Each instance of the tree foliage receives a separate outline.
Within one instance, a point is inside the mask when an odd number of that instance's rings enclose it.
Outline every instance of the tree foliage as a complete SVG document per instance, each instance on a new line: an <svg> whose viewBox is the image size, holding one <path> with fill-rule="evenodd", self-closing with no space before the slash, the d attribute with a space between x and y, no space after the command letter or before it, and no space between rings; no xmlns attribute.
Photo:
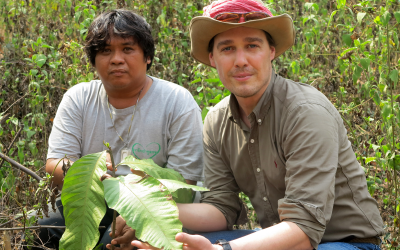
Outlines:
<svg viewBox="0 0 400 250"><path fill-rule="evenodd" d="M217 72L194 61L190 56L189 24L192 17L202 14L202 8L209 0L142 0L134 1L112 0L83 0L11 1L0 0L0 136L0 151L35 171L42 171L46 156L47 140L58 104L66 90L77 83L99 78L81 50L88 26L95 16L108 9L125 7L134 10L145 17L152 27L157 47L154 64L148 74L174 82L188 88L201 108L204 118L210 108L229 94L218 78ZM400 61L399 50L400 4L395 0L382 1L326 0L317 1L301 0L264 0L274 15L287 13L293 18L296 31L296 44L273 62L275 71L283 77L309 84L324 93L340 112L348 130L348 135L358 160L365 170L369 192L377 200L388 230L384 238L384 248L394 248L398 246L399 236L400 184L397 177L400 166L400 151L399 73ZM44 201L33 196L39 184L28 176L10 168L7 162L0 166L0 187L3 207L0 208L0 213L7 214L7 220L13 219L12 209L19 207L15 200L30 207Z"/></svg>

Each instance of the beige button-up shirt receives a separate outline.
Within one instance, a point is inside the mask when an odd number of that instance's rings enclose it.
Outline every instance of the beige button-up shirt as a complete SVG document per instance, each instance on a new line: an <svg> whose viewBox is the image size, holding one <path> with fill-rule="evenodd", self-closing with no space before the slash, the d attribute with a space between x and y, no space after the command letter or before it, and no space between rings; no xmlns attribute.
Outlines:
<svg viewBox="0 0 400 250"><path fill-rule="evenodd" d="M243 224L247 219L246 210L238 196L240 190L248 195L254 207L262 227L266 228L282 221L295 222L308 236L315 250L320 242L336 241L349 237L366 238L383 234L383 224L376 202L369 194L363 170L357 161L347 136L347 132L339 113L324 95L311 86L283 78L273 72L268 88L249 117L252 128L248 128L240 118L238 103L233 95L220 102L207 115L203 130L205 170L205 185L211 190L202 194L201 202L215 205L225 216L230 229L236 224Z"/></svg>

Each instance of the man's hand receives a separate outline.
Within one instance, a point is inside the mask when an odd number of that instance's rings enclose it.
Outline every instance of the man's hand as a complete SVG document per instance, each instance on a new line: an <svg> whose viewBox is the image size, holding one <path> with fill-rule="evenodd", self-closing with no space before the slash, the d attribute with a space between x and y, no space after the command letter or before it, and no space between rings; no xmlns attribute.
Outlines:
<svg viewBox="0 0 400 250"><path fill-rule="evenodd" d="M198 235L191 235L184 233L179 233L175 236L176 241L183 243L183 249L186 250L223 250L222 246L216 245L211 244L209 240L206 238L202 236Z"/></svg>
<svg viewBox="0 0 400 250"><path fill-rule="evenodd" d="M136 240L131 242L132 246L139 248L137 249L140 250L161 250L158 248L156 248L152 246L147 243Z"/></svg>
<svg viewBox="0 0 400 250"><path fill-rule="evenodd" d="M134 248L131 244L132 241L136 239L135 235L135 231L127 225L126 224L125 220L120 216L119 215L116 219L115 239L112 239L111 243L106 245L107 249L111 249L111 244L116 245L118 244L121 246L113 249L117 250L130 250ZM110 232L110 236L112 236L112 232ZM112 229L112 224L111 227Z"/></svg>
<svg viewBox="0 0 400 250"><path fill-rule="evenodd" d="M106 156L106 166L108 170L113 171L111 159L111 157L109 153L107 153Z"/></svg>
<svg viewBox="0 0 400 250"><path fill-rule="evenodd" d="M223 250L222 246L216 245L211 244L209 240L206 238L202 236L198 235L191 235L184 233L178 233L175 238L177 241L183 243L183 250ZM132 246L138 247L139 249L137 250L158 250L158 248L153 247L147 243L144 243L136 240L132 242Z"/></svg>

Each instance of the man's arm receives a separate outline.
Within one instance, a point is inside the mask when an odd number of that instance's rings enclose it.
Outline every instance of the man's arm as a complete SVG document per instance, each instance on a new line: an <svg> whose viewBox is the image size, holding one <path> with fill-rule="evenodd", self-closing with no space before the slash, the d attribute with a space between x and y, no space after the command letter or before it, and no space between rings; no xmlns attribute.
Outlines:
<svg viewBox="0 0 400 250"><path fill-rule="evenodd" d="M309 238L295 223L289 222L282 222L278 224L265 229L260 231L238 239L232 241L231 244L233 250L250 249L256 250L260 249L267 249L282 250L286 249L297 250L312 250L313 248L311 245Z"/></svg>
<svg viewBox="0 0 400 250"><path fill-rule="evenodd" d="M227 223L224 215L215 207L209 204L203 203L196 203L192 204L177 204L179 211L179 219L182 223L185 228L195 231L202 232L209 232L216 231L227 230Z"/></svg>
<svg viewBox="0 0 400 250"><path fill-rule="evenodd" d="M63 177L64 179L62 168L63 163L60 159L67 155L69 159L77 160L81 156L80 144L81 146L82 120L82 110L79 105L80 102L77 102L76 91L72 91L73 99L71 96L71 90L68 90L66 94L64 94L63 98L58 108L48 142L49 144L46 166L46 172L53 176L52 182L53 187L57 187L61 191L63 184ZM64 160L66 164L68 160ZM70 161L72 166L73 161Z"/></svg>
<svg viewBox="0 0 400 250"><path fill-rule="evenodd" d="M62 168L63 164L63 160L67 165L68 160L64 159L59 159L49 158L51 159L47 159L46 166L46 172L53 176L52 179L52 188L58 187L58 190L62 190L64 175ZM74 163L70 161L71 166Z"/></svg>
<svg viewBox="0 0 400 250"><path fill-rule="evenodd" d="M289 222L281 222L281 223L232 241L230 243L232 250L246 250L250 249L255 250L264 250L266 249L283 250L289 249L294 250L313 250L309 238L295 223ZM183 243L185 247L184 250L223 250L221 246L212 244L207 238L199 235L191 235L183 233L179 233L176 237L176 240ZM143 249L155 249L147 244L139 241L134 240L131 245ZM192 204L198 206L203 204ZM184 227L189 226L184 224ZM211 221L210 224L214 224Z"/></svg>
<svg viewBox="0 0 400 250"><path fill-rule="evenodd" d="M278 250L284 250L288 249L295 250L312 250L312 247L308 237L295 223L289 222L281 222L281 223L238 239L231 241L230 243L232 250L248 250L246 249L259 250L271 249ZM183 243L186 250L222 250L221 246L212 244L204 237L197 235L192 235L181 233L176 235L176 240ZM140 241L133 241L132 245L140 248L144 246ZM146 249L151 249L148 246Z"/></svg>

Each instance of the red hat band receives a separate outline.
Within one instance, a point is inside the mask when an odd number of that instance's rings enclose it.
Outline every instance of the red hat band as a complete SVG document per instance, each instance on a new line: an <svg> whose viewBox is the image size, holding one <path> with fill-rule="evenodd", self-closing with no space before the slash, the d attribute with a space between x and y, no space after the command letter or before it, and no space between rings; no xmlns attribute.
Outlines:
<svg viewBox="0 0 400 250"><path fill-rule="evenodd" d="M214 2L213 3L203 8L203 16L214 18L216 15L227 12L239 13L258 12L264 12L268 14L271 18L273 16L269 9L267 8L260 2L252 0L222 0Z"/></svg>

